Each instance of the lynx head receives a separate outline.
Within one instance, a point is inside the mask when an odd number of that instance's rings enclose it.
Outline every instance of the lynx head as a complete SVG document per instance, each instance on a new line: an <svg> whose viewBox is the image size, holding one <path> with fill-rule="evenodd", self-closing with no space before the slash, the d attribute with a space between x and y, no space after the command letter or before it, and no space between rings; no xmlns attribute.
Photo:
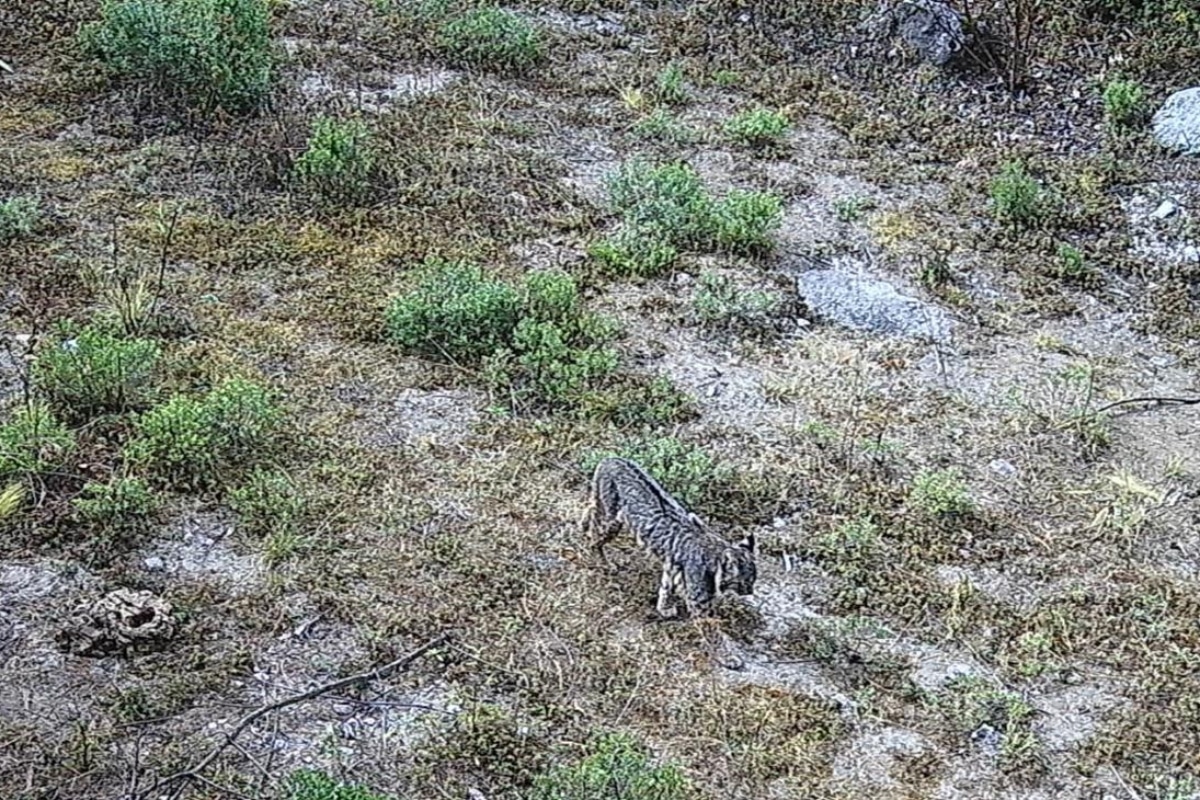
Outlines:
<svg viewBox="0 0 1200 800"><path fill-rule="evenodd" d="M724 550L722 554L717 579L717 587L720 592L734 592L740 596L752 595L757 576L755 557L755 537L750 535Z"/></svg>

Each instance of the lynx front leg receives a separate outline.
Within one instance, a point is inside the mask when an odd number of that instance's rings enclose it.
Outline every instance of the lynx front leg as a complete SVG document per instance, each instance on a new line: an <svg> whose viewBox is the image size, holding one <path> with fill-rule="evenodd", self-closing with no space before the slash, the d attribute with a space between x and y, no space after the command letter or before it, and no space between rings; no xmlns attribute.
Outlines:
<svg viewBox="0 0 1200 800"><path fill-rule="evenodd" d="M670 601L679 577L677 568L669 560L664 560L656 607L660 616L665 619L673 618L678 614L677 609Z"/></svg>
<svg viewBox="0 0 1200 800"><path fill-rule="evenodd" d="M623 526L622 516L607 517L600 508L596 507L593 511L590 528L593 534L593 547L596 553L610 569L615 567L606 552L605 548L620 532Z"/></svg>

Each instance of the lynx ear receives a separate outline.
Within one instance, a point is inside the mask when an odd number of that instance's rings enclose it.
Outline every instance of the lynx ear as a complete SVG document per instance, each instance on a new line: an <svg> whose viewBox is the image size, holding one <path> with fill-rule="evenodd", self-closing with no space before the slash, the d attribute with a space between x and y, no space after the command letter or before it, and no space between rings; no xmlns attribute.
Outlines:
<svg viewBox="0 0 1200 800"><path fill-rule="evenodd" d="M742 548L753 554L756 548L756 539L754 534L749 534L737 543L737 546Z"/></svg>

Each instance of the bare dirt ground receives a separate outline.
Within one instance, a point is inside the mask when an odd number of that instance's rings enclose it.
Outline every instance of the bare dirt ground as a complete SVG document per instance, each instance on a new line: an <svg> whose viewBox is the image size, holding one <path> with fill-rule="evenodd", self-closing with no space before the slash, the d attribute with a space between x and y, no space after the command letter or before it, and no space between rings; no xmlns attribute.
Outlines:
<svg viewBox="0 0 1200 800"><path fill-rule="evenodd" d="M1032 95L1012 105L986 76L935 72L899 54L851 57L841 14L772 12L770 3L522 5L549 35L549 63L524 78L452 69L396 17L358 0L278 2L273 26L287 56L275 107L257 116L181 125L132 88L107 85L75 51L74 30L98 5L74 0L0 12L0 53L16 70L0 76L0 195L36 195L49 225L0 254L6 283L0 317L7 338L43 335L54 319L86 319L101 302L79 271L109 261L115 229L123 262L157 265L156 214L179 211L163 298L179 328L164 338L172 387L200 387L227 373L256 374L280 393L289 416L288 442L273 455L305 502L294 537L264 537L247 527L222 493L172 494L155 530L114 548L79 536L64 508L94 464L46 486L38 507L0 539L0 792L17 798L281 797L284 775L311 766L393 797L518 797L541 768L575 754L595 731L629 730L686 771L699 796L717 798L1200 798L1200 405L1104 405L1128 397L1197 397L1200 162L1167 156L1141 135L1117 141L1105 134L1095 88L1112 58L1145 56L1134 44L1106 39L1068 61L1047 44ZM623 370L666 379L693 399L695 415L675 424L641 431L569 414L512 413L470 373L401 354L381 337L383 308L427 253L470 258L505 276L555 266L582 276L589 308L620 321ZM668 435L705 450L740 487L739 502L700 504L725 534L757 532L761 543L756 594L724 603L713 626L654 621L655 566L628 549L612 574L594 560L576 525L586 499L587 453ZM718 194L738 187L779 193L787 210L773 250L753 257L686 254L668 275L647 280L602 279L589 268L588 245L612 227L602 181L637 155L688 161ZM385 140L396 178L362 209L319 211L272 176L272 165L294 158L316 113L362 114ZM150 590L173 603L179 630L156 648L88 657L64 651L55 639L79 608L118 586ZM767 337L701 327L693 307L704 270L786 296L787 315ZM399 657L445 631L453 641L393 676L287 708L252 725L200 776L156 790L156 782L201 760L248 710ZM1063 198L1052 225L1020 235L1003 231L988 213L987 181L1013 156L1026 157ZM690 96L675 112L694 138L640 138L621 88L646 86L669 63L681 64ZM755 102L788 108L793 128L776 152L757 154L721 138L722 120ZM950 514L931 513L912 498L929 470L957 473L968 501ZM1092 270L1084 281L1055 274L1060 243L1080 246ZM1153 96L1199 77L1193 64L1143 74ZM0 355L0 395L20 400L20 352ZM946 267L945 280L923 280L933 262Z"/></svg>

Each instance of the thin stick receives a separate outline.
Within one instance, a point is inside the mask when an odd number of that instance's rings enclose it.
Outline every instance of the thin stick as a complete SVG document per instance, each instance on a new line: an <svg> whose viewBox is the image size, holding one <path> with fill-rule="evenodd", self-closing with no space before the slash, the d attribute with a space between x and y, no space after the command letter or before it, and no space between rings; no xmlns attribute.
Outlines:
<svg viewBox="0 0 1200 800"><path fill-rule="evenodd" d="M1169 403L1181 405L1193 405L1200 404L1200 397L1185 398L1150 396L1139 396L1115 401L1105 405L1093 412L1099 414L1119 406L1137 403L1154 403L1158 405Z"/></svg>
<svg viewBox="0 0 1200 800"><path fill-rule="evenodd" d="M260 718L268 714L311 699L358 684L381 679L407 666L430 650L442 645L450 638L449 634L442 634L406 655L371 671L341 679L260 707L243 717L215 748L193 767L166 777L141 794L142 798L154 794L166 787L179 781L195 779L207 783L200 774L220 756L248 726Z"/></svg>

